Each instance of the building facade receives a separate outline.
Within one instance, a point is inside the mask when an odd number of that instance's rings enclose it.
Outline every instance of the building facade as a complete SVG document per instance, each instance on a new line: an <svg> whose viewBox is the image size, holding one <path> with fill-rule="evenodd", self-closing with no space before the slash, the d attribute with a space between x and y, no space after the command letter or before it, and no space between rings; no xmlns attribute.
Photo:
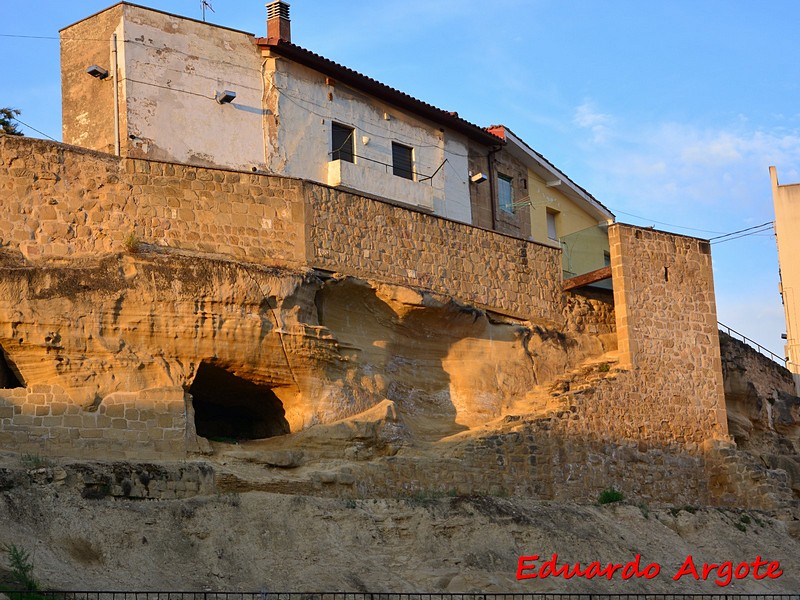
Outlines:
<svg viewBox="0 0 800 600"><path fill-rule="evenodd" d="M776 167L771 166L770 170L775 216L775 229L778 252L780 275L780 291L786 319L786 342L785 349L788 369L792 372L795 383L796 393L800 396L800 300L796 297L800 289L800 237L796 234L800 229L800 184L779 184Z"/></svg>
<svg viewBox="0 0 800 600"><path fill-rule="evenodd" d="M525 239L553 245L536 204L529 202L528 184L556 178L563 183L572 210L559 212L559 235L575 228L565 216L574 212L590 224L613 219L613 215L585 193L571 193L581 189L505 128L485 129L294 44L286 3L269 3L266 38L122 2L62 30L63 140L70 144L129 157L297 177Z"/></svg>

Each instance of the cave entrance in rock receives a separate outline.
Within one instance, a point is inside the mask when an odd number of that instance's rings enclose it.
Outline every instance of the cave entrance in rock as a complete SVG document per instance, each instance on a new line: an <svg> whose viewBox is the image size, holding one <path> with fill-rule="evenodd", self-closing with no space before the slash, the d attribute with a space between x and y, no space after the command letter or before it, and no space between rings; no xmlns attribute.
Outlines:
<svg viewBox="0 0 800 600"><path fill-rule="evenodd" d="M0 389L20 388L25 387L19 376L9 363L9 362L2 347L0 345Z"/></svg>
<svg viewBox="0 0 800 600"><path fill-rule="evenodd" d="M269 386L253 382L238 376L222 368L206 363L201 363L195 378L189 389L193 399L196 432L201 437L220 440L250 440L267 438L290 433L290 429L282 403Z"/></svg>

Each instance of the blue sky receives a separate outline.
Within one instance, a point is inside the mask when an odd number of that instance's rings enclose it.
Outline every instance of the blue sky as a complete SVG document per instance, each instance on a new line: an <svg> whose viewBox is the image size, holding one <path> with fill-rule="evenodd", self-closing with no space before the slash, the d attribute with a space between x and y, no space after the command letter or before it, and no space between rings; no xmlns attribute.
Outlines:
<svg viewBox="0 0 800 600"><path fill-rule="evenodd" d="M341 1L297 0L290 2L294 42L480 125L505 124L616 213L619 220L707 238L773 220L768 166L776 164L781 183L800 183L800 72L794 30L800 17L800 2L779 0L767 4L741 1L661 2L582 0L495 0L479 2L468 0ZM769 233L712 245L719 320L782 355L783 314L778 291L778 268L774 237ZM21 108L21 120L60 140L60 92L58 40L0 37L0 105ZM111 4L105 1L50 2L32 0L6 11L0 34L56 36L59 29ZM265 1L211 0L215 13L207 13L210 22L265 35ZM199 19L200 0L141 0L140 4Z"/></svg>

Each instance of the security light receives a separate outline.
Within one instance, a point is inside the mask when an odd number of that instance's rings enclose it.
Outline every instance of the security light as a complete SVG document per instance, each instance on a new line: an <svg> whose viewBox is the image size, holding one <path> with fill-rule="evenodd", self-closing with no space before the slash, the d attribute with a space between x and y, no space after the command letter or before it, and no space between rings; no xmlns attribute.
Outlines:
<svg viewBox="0 0 800 600"><path fill-rule="evenodd" d="M478 173L471 175L470 180L474 183L478 184L483 182L487 180L487 179L486 175L481 172L478 172Z"/></svg>
<svg viewBox="0 0 800 600"><path fill-rule="evenodd" d="M108 77L109 74L107 70L97 65L92 65L86 69L86 72L93 77L97 78L102 80Z"/></svg>
<svg viewBox="0 0 800 600"><path fill-rule="evenodd" d="M216 92L215 97L216 101L221 104L231 103L236 97L236 92L228 90L223 90L225 91L220 91Z"/></svg>

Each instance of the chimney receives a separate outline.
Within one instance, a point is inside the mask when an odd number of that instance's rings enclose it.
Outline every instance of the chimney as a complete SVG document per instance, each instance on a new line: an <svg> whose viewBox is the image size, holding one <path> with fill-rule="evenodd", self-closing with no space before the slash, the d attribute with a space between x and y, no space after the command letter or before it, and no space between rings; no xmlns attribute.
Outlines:
<svg viewBox="0 0 800 600"><path fill-rule="evenodd" d="M276 39L287 42L291 42L291 28L289 14L290 5L280 0L276 0L266 5L267 11L267 37Z"/></svg>

